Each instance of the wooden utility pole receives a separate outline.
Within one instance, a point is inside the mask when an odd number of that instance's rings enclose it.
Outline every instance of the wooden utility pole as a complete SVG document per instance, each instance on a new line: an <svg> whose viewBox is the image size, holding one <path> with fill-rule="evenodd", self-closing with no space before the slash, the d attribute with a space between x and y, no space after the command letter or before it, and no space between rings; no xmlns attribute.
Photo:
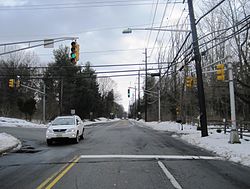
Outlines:
<svg viewBox="0 0 250 189"><path fill-rule="evenodd" d="M205 103L205 99L203 83L202 75L201 60L201 56L199 51L199 47L195 19L194 15L193 6L192 0L188 0L188 4L190 20L192 34L193 42L193 46L195 63L197 79L198 94L200 113L199 117L200 115L201 133L202 137L208 136L207 123L206 108Z"/></svg>

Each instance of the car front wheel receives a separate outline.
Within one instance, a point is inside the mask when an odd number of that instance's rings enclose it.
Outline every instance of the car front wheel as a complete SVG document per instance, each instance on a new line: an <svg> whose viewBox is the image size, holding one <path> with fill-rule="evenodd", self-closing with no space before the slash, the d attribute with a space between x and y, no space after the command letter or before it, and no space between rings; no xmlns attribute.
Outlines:
<svg viewBox="0 0 250 189"><path fill-rule="evenodd" d="M75 144L79 143L79 135L77 131L76 138L74 138L74 142Z"/></svg>
<svg viewBox="0 0 250 189"><path fill-rule="evenodd" d="M47 146L52 145L52 140L51 139L47 139L47 145L49 145Z"/></svg>
<svg viewBox="0 0 250 189"><path fill-rule="evenodd" d="M84 135L83 137L84 132L84 128L83 127L82 133L80 137L80 139L84 139Z"/></svg>

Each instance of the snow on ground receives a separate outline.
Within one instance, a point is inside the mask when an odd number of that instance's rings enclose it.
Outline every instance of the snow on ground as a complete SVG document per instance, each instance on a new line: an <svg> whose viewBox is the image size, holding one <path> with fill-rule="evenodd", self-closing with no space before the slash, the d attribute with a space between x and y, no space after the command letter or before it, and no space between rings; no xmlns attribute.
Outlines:
<svg viewBox="0 0 250 189"><path fill-rule="evenodd" d="M0 154L5 151L11 149L16 148L20 143L20 141L14 137L6 133L0 133Z"/></svg>
<svg viewBox="0 0 250 189"><path fill-rule="evenodd" d="M121 119L116 118L114 119L109 119L102 117L99 118L94 120L95 121L84 120L84 125L90 125L94 123L102 123L116 121Z"/></svg>
<svg viewBox="0 0 250 189"><path fill-rule="evenodd" d="M250 137L243 136L243 139L240 138L241 144L229 144L230 133L223 134L223 130L221 133L217 133L216 129L209 129L209 136L205 137L201 137L201 132L197 130L197 126L187 125L183 125L183 131L181 124L174 122L160 122L162 123L154 122L147 122L139 121L140 126L144 126L149 127L156 130L165 131L170 131L176 133L171 136L175 137L179 137L187 142L213 152L220 156L224 157L228 160L243 164L244 165L250 166Z"/></svg>
<svg viewBox="0 0 250 189"><path fill-rule="evenodd" d="M47 126L43 124L38 124L32 123L21 119L2 117L0 117L0 127L17 127L34 128L43 128ZM21 146L21 142L19 140L12 136L8 134L4 133L0 133L0 154L6 151L7 150L14 148L20 144Z"/></svg>
<svg viewBox="0 0 250 189"><path fill-rule="evenodd" d="M36 128L40 128L42 127L43 128L47 126L43 124L38 124L30 122L20 119L14 118L0 117L0 127L22 127L31 128L29 127Z"/></svg>

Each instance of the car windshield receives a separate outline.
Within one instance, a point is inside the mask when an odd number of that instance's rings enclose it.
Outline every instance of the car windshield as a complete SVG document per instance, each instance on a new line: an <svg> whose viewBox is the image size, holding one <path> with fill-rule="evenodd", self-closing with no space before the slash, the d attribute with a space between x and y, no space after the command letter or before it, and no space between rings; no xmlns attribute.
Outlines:
<svg viewBox="0 0 250 189"><path fill-rule="evenodd" d="M75 123L75 122L74 118L56 118L52 123L52 125L74 125Z"/></svg>

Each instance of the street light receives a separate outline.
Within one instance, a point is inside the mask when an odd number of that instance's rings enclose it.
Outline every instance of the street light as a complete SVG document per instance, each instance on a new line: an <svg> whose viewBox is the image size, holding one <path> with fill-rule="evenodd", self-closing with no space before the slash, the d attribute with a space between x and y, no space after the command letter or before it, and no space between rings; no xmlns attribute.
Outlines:
<svg viewBox="0 0 250 189"><path fill-rule="evenodd" d="M148 30L152 31L150 30L157 31L167 31L182 32L191 32L191 30L186 30L172 29L155 28L129 28L125 29L121 32L124 34L128 34L132 33L133 30Z"/></svg>

